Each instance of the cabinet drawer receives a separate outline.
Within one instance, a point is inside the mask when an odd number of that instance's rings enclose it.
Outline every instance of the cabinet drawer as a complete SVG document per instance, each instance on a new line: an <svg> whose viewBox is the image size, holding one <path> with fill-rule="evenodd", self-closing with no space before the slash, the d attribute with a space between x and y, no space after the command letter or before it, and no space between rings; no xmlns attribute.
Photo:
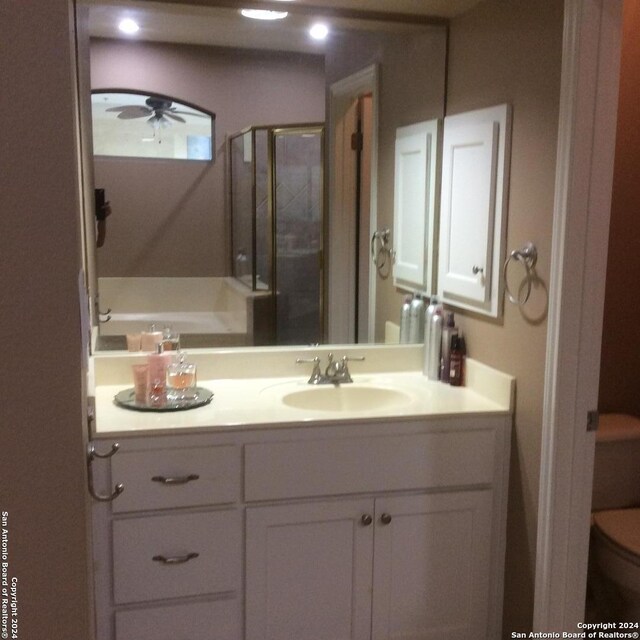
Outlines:
<svg viewBox="0 0 640 640"><path fill-rule="evenodd" d="M118 604L158 599L236 591L240 587L241 561L240 543L242 539L241 515L236 511L219 511L214 512L126 519L113 521L114 602Z"/></svg>
<svg viewBox="0 0 640 640"><path fill-rule="evenodd" d="M239 499L240 471L240 452L238 447L232 446L212 447L136 452L123 452L113 457L111 464L113 483L124 483L125 490L112 504L114 513L181 507L233 503Z"/></svg>
<svg viewBox="0 0 640 640"><path fill-rule="evenodd" d="M241 623L240 600L234 599L209 602L203 602L116 612L116 640L175 640L179 638L187 638L191 640L241 640Z"/></svg>
<svg viewBox="0 0 640 640"><path fill-rule="evenodd" d="M245 500L251 501L352 493L452 487L490 484L493 480L495 448L495 430L487 429L408 435L254 444L245 446Z"/></svg>

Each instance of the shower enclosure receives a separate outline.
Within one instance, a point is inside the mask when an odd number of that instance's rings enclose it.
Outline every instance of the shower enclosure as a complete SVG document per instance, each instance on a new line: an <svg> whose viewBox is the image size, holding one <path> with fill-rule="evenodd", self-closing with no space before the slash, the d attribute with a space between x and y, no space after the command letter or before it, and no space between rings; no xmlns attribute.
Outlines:
<svg viewBox="0 0 640 640"><path fill-rule="evenodd" d="M321 123L308 125L253 126L229 137L230 171L230 191L233 276L256 293L256 299L270 300L255 314L254 321L258 326L255 332L261 344L315 344L323 341L323 262L322 241L324 189L323 184L323 156L324 127Z"/></svg>

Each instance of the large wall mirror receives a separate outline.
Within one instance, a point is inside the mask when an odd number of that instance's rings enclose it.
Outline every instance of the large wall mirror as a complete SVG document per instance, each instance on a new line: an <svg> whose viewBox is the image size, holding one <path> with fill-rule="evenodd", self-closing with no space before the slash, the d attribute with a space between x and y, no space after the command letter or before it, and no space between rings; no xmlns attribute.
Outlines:
<svg viewBox="0 0 640 640"><path fill-rule="evenodd" d="M377 269L371 259L370 241L374 231L393 227L394 151L397 128L444 117L447 33L444 21L419 18L388 20L372 13L365 19L315 13L287 2L288 17L278 20L247 19L238 9L141 2L89 2L79 5L89 24L82 97L89 102L92 91L115 88L166 96L216 115L213 161L199 162L162 158L84 156L95 187L103 189L111 210L102 247L85 246L93 296L97 299L98 349L125 348L124 333L146 327L152 320L180 332L186 347L332 342L384 342L386 321L398 322L404 292L395 288L388 268ZM317 298L321 329L312 335L273 330L273 318L298 327L309 308L309 291ZM267 272L243 279L235 276L243 259L260 262L260 242L278 264ZM124 35L117 28L123 18L135 19L140 28L136 34ZM232 200L247 207L242 220L232 219ZM246 239L241 252L233 244L241 232Z"/></svg>

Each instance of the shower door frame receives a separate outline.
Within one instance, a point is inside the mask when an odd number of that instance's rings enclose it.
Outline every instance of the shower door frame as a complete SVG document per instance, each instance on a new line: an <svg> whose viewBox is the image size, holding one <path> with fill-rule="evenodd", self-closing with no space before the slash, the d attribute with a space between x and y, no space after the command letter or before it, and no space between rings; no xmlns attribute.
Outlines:
<svg viewBox="0 0 640 640"><path fill-rule="evenodd" d="M234 271L233 230L233 178L232 141L247 134L251 134L252 208L251 218L252 228L252 240L251 245L252 257L251 290L257 293L257 194L256 132L267 131L267 225L271 232L271 242L269 246L270 282L268 291L273 297L274 331L274 345L278 345L277 326L277 275L276 218L275 214L276 198L275 145L275 135L285 133L289 134L302 133L319 133L321 137L320 163L321 183L319 238L319 332L320 343L324 343L328 334L325 320L325 285L326 191L326 124L322 122L261 125L252 125L228 136L229 180L228 192L229 202L229 216L231 247L231 270L232 276Z"/></svg>

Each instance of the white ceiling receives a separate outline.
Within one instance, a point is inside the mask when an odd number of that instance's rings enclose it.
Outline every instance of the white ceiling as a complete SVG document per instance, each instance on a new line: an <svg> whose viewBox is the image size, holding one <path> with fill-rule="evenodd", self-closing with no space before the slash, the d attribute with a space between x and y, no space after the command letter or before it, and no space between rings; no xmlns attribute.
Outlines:
<svg viewBox="0 0 640 640"><path fill-rule="evenodd" d="M239 13L240 3L233 0L223 0L236 6L227 8L138 0L84 0L89 7L89 31L93 37L119 38L207 45L312 52L321 53L330 42L331 34L326 44L311 40L307 33L309 27L320 19L328 25L334 35L348 29L363 29L391 31L403 31L419 29L425 26L411 21L356 20L350 17L323 16L307 10L295 13L295 5L321 6L331 9L366 10L376 12L411 13L423 16L452 16L462 13L482 0L296 0L276 3L291 12L285 20L270 22L245 19ZM134 36L124 36L117 29L117 24L124 17L131 17L139 23L141 30ZM270 8L276 2L267 2Z"/></svg>

